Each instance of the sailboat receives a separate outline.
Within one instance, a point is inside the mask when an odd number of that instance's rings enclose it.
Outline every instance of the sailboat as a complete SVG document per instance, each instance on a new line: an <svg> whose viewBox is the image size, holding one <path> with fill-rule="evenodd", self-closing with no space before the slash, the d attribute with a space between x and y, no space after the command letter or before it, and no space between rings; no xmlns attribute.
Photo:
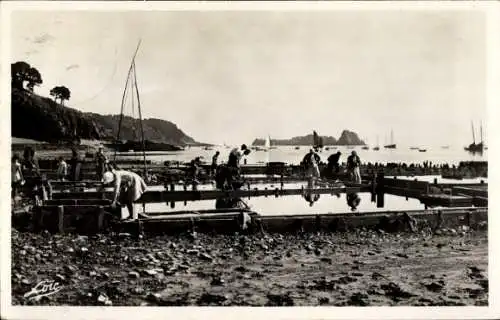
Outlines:
<svg viewBox="0 0 500 320"><path fill-rule="evenodd" d="M364 150L369 150L369 147L366 142L365 145L361 148ZM365 140L367 140L366 138Z"/></svg>
<svg viewBox="0 0 500 320"><path fill-rule="evenodd" d="M131 61L122 97L120 118L119 120L117 136L115 141L115 145L118 146L121 144L120 136L124 114L124 110L126 99L127 93L131 92L132 112L134 111L134 100L136 99L138 111L140 128L141 134L141 146L143 157L143 173L145 178L147 178L147 174L146 147L145 139L142 120L141 104L137 80L135 59L140 47L141 41L139 41ZM114 161L116 162L117 154L119 147L115 148ZM133 146L137 143L133 142ZM135 135L135 129L134 131L134 137Z"/></svg>
<svg viewBox="0 0 500 320"><path fill-rule="evenodd" d="M323 147L323 141L322 137L319 136L316 131L313 130L313 148L317 151L319 148L320 152Z"/></svg>
<svg viewBox="0 0 500 320"><path fill-rule="evenodd" d="M391 130L391 139L390 144L384 146L384 148L389 149L396 149L396 144L394 143L393 130Z"/></svg>
<svg viewBox="0 0 500 320"><path fill-rule="evenodd" d="M377 135L377 143L376 147L375 147L372 149L376 151L380 150L379 143L379 138Z"/></svg>
<svg viewBox="0 0 500 320"><path fill-rule="evenodd" d="M470 146L464 148L465 150L473 153L478 152L480 153L483 152L484 146L483 142L482 125L482 123L480 127L481 141L481 142L477 144L476 145L475 136L475 132L473 123L471 120L472 133L473 139L473 143L469 145Z"/></svg>

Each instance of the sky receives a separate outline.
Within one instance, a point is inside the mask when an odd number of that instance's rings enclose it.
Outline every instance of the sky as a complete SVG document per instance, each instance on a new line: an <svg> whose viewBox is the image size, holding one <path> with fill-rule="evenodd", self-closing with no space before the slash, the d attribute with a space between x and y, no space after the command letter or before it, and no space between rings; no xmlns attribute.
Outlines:
<svg viewBox="0 0 500 320"><path fill-rule="evenodd" d="M354 131L371 144L375 144L377 135L382 145L393 129L395 142L402 145L432 146L447 145L463 146L471 142L471 120L475 123L478 133L480 121L486 127L487 118L486 97L486 21L482 13L477 11L380 11L296 11L234 11L126 12L58 11L16 12L12 14L11 61L25 61L38 69L43 76L43 84L34 90L45 96L55 85L66 85L71 91L71 98L66 105L82 111L119 115L122 95L131 57L140 38L142 42L136 60L138 86L144 118L154 117L171 121L197 141L213 143L250 143L257 137L269 136L279 139L308 134L315 130L321 135L339 137L343 129ZM132 115L129 103L125 113Z"/></svg>

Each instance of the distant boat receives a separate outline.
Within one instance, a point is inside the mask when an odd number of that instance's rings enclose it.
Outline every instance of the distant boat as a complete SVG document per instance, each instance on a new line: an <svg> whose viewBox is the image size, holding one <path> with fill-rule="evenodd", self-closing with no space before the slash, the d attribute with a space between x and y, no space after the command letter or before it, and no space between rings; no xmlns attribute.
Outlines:
<svg viewBox="0 0 500 320"><path fill-rule="evenodd" d="M325 149L327 152L330 148L331 147L325 147Z"/></svg>
<svg viewBox="0 0 500 320"><path fill-rule="evenodd" d="M418 149L419 152L425 152L428 150L426 149Z"/></svg>
<svg viewBox="0 0 500 320"><path fill-rule="evenodd" d="M369 150L369 147L365 145L361 148L364 150Z"/></svg>
<svg viewBox="0 0 500 320"><path fill-rule="evenodd" d="M475 138L475 132L474 127L472 121L471 123L472 129L473 143L469 145L470 146L463 148L467 151L474 153L482 153L484 149L483 139L482 130L482 123L480 128L481 138L481 142L477 144L476 145Z"/></svg>
<svg viewBox="0 0 500 320"><path fill-rule="evenodd" d="M266 138L264 146L264 150L262 151L268 151L270 149L271 145L271 140L269 134Z"/></svg>
<svg viewBox="0 0 500 320"><path fill-rule="evenodd" d="M449 149L449 146L447 145L445 146L441 146L442 149Z"/></svg>
<svg viewBox="0 0 500 320"><path fill-rule="evenodd" d="M384 148L389 149L396 149L396 144L394 143L393 130L391 130L391 139L390 144L384 146Z"/></svg>
<svg viewBox="0 0 500 320"><path fill-rule="evenodd" d="M296 145L295 150L299 150L300 148L301 147L297 146Z"/></svg>
<svg viewBox="0 0 500 320"><path fill-rule="evenodd" d="M379 151L380 150L379 143L379 138L377 135L377 143L376 147L373 148L374 151Z"/></svg>
<svg viewBox="0 0 500 320"><path fill-rule="evenodd" d="M419 150L419 148L417 147L411 147L408 149L413 150Z"/></svg>
<svg viewBox="0 0 500 320"><path fill-rule="evenodd" d="M206 150L213 150L213 148L209 146L207 146L202 149Z"/></svg>

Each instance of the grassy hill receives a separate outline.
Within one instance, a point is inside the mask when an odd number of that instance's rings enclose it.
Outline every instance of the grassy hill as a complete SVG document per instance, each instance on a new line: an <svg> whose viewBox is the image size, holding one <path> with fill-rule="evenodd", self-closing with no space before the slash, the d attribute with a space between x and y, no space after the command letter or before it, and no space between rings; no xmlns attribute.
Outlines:
<svg viewBox="0 0 500 320"><path fill-rule="evenodd" d="M11 135L15 137L55 143L59 143L72 140L76 137L83 139L114 140L117 133L120 115L102 115L94 113L84 113L75 109L67 107L55 102L51 99L34 94L26 90L12 88L11 118L12 124ZM145 139L153 142L177 145L193 144L192 145L200 144L186 134L173 123L165 120L157 119L144 119L143 124ZM140 140L140 120L129 117L124 117L120 136L121 140Z"/></svg>

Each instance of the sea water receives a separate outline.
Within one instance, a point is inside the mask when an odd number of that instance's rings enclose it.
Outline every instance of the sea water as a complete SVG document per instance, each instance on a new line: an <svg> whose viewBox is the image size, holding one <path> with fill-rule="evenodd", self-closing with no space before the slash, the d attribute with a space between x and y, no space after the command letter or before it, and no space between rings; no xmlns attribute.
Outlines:
<svg viewBox="0 0 500 320"><path fill-rule="evenodd" d="M378 151L371 150L363 150L361 147L349 148L345 146L338 146L336 149L324 150L318 154L323 162L326 162L328 156L339 151L342 153L340 161L345 163L349 154L354 150L358 153L362 163L387 163L394 162L411 164L409 163L421 164L425 161L429 161L435 164L457 164L461 161L487 161L488 151L486 150L482 155L478 154L472 154L464 150L463 147L450 147L449 149L435 148L430 148L425 152L420 152L417 150L411 150L407 147L398 147L398 149L386 149L382 148ZM305 155L309 151L309 147L302 146L297 151L294 146L281 146L267 151L257 151L253 150L249 155L244 157L249 165L264 164L268 162L283 162L289 164L299 164ZM205 150L199 147L192 147L182 151L168 152L153 152L148 152L147 159L157 162L172 161L188 162L197 157L201 156L203 161L207 163L211 163L212 157L216 151L220 151L219 162L226 162L231 149L223 147L214 147L213 150ZM142 159L141 153L130 153L126 156L120 156L120 158L129 159Z"/></svg>

